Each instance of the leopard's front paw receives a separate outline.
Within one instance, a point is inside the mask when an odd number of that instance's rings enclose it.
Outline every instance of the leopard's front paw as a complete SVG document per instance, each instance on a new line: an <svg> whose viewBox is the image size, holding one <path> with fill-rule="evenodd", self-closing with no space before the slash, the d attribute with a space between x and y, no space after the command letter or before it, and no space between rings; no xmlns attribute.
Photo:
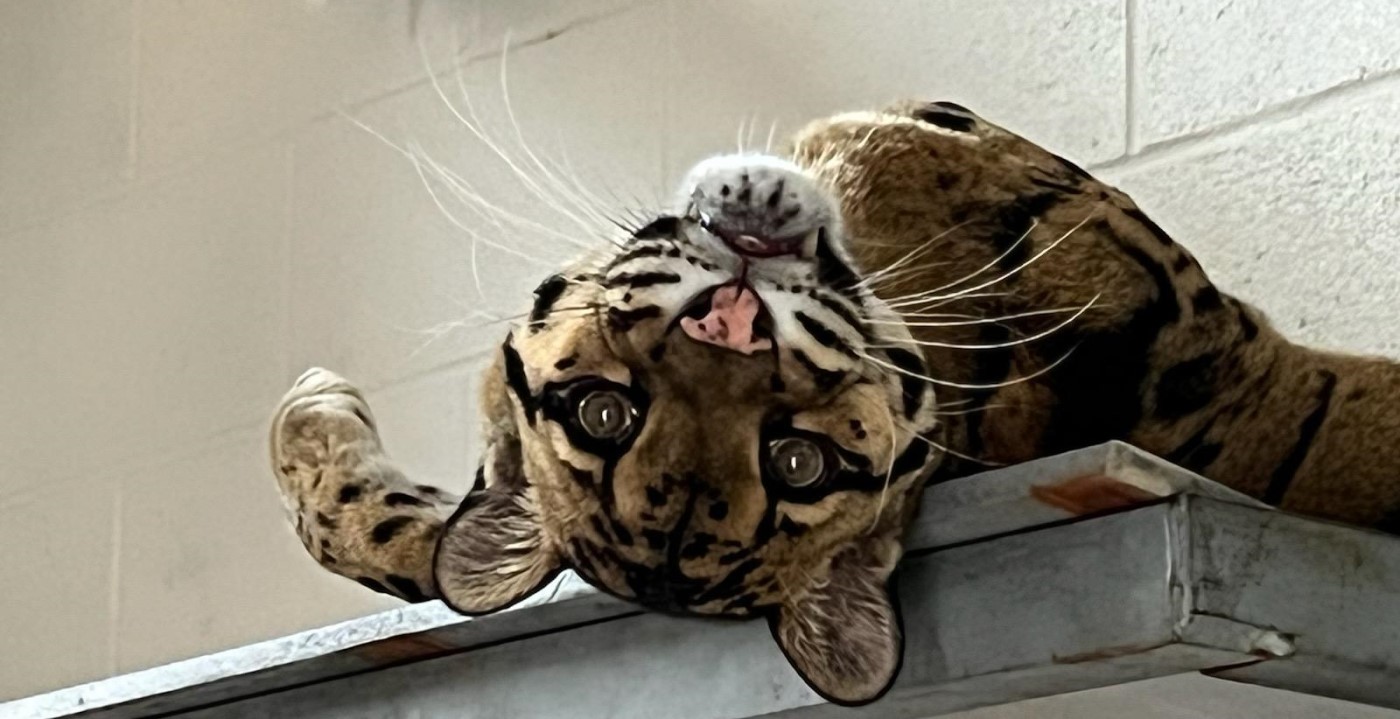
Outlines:
<svg viewBox="0 0 1400 719"><path fill-rule="evenodd" d="M301 538L313 552L317 552L316 529L307 519L313 505L318 505L329 490L346 491L345 479L360 473L360 468L377 460L382 454L382 447L372 414L360 391L339 375L321 368L313 368L302 375L284 397L272 425L270 441L271 459L285 505Z"/></svg>
<svg viewBox="0 0 1400 719"><path fill-rule="evenodd" d="M283 398L272 428L271 447L274 470L291 478L332 464L343 466L349 465L347 453L381 452L380 441L372 414L360 391L339 375L320 368L313 368L302 375Z"/></svg>

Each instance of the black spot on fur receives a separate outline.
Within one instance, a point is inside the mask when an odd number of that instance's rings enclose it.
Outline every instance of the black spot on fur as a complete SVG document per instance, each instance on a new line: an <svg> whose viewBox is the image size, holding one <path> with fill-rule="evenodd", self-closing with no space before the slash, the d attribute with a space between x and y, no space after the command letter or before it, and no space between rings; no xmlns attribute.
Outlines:
<svg viewBox="0 0 1400 719"><path fill-rule="evenodd" d="M706 556L717 539L713 534L703 533L696 533L691 539L682 549L680 555L681 559L698 559Z"/></svg>
<svg viewBox="0 0 1400 719"><path fill-rule="evenodd" d="M398 596L382 584L376 580L366 577L360 577L355 579L356 582L363 586L376 592L394 596Z"/></svg>
<svg viewBox="0 0 1400 719"><path fill-rule="evenodd" d="M486 489L485 465L481 465L477 469L473 483L468 493L474 493ZM418 485L418 489L422 492L425 485ZM434 494L437 492L434 489Z"/></svg>
<svg viewBox="0 0 1400 719"><path fill-rule="evenodd" d="M387 582L403 596L408 601L414 603L419 603L431 600L422 590L416 582L408 578L393 574L388 574L385 578Z"/></svg>
<svg viewBox="0 0 1400 719"><path fill-rule="evenodd" d="M743 592L746 587L746 580L751 573L762 566L762 561L755 558L740 563L722 579L703 592L695 599L694 604L700 604L730 598Z"/></svg>
<svg viewBox="0 0 1400 719"><path fill-rule="evenodd" d="M1194 313L1198 315L1206 314L1223 308L1224 304L1222 296L1218 290L1212 285L1206 285L1197 291L1192 298L1192 305Z"/></svg>
<svg viewBox="0 0 1400 719"><path fill-rule="evenodd" d="M338 494L338 501L343 504L350 503L358 500L362 494L363 490L363 486L356 484L349 484L342 486Z"/></svg>
<svg viewBox="0 0 1400 719"><path fill-rule="evenodd" d="M571 368L577 364L577 355L571 355L557 361L554 366L558 370L563 371Z"/></svg>
<svg viewBox="0 0 1400 719"><path fill-rule="evenodd" d="M966 402L961 411L967 437L968 454L976 457L984 450L984 442L981 431L987 413L985 408L998 391L996 386L1008 380L1013 364L1013 349L1007 348L980 351L972 354L973 370L969 383L980 387L967 391ZM1010 328L1000 323L986 323L977 326L978 343L984 345L1007 345L1012 339ZM983 469L983 465L967 462L957 457L951 457L943 466L943 470L954 475L964 472Z"/></svg>
<svg viewBox="0 0 1400 719"><path fill-rule="evenodd" d="M609 308L607 315L609 323L617 332L628 332L638 323L643 320L656 318L661 316L661 307L653 305L649 305L629 310L622 310L615 307Z"/></svg>
<svg viewBox="0 0 1400 719"><path fill-rule="evenodd" d="M1060 201L1063 195L1058 192L1045 192L1021 196L1010 202L1003 203L996 207L990 218L994 228L990 239L999 256L998 267L1007 272L1021 266L1030 258L1033 244L1026 235L1039 217ZM1016 276L1007 279L1014 281Z"/></svg>
<svg viewBox="0 0 1400 719"><path fill-rule="evenodd" d="M758 594L751 592L740 595L725 605L725 611L741 611L748 612L753 610L759 598Z"/></svg>
<svg viewBox="0 0 1400 719"><path fill-rule="evenodd" d="M1262 499L1265 503L1276 506L1282 503L1297 472L1309 454L1317 433L1326 419L1338 377L1330 371L1319 370L1316 375L1323 382L1317 392L1315 407L1304 419L1299 427L1298 437L1289 452L1275 470Z"/></svg>
<svg viewBox="0 0 1400 719"><path fill-rule="evenodd" d="M611 523L613 534L617 542L624 546L631 546L635 543L632 533L622 524L613 519Z"/></svg>
<svg viewBox="0 0 1400 719"><path fill-rule="evenodd" d="M631 250L618 256L608 264L603 272L607 272L616 267L634 260L649 257L658 257L664 254L668 256L679 257L679 250L669 249L662 245L648 245ZM671 256L670 252L677 253Z"/></svg>
<svg viewBox="0 0 1400 719"><path fill-rule="evenodd" d="M1073 162L1061 156L1055 155L1055 159L1064 167L1081 178L1093 181L1093 176Z"/></svg>
<svg viewBox="0 0 1400 719"><path fill-rule="evenodd" d="M602 540L607 541L611 540L612 536L600 517L596 515L589 516L590 525L594 531Z"/></svg>
<svg viewBox="0 0 1400 719"><path fill-rule="evenodd" d="M661 284L672 284L681 282L681 277L675 273L660 271L633 272L623 273L606 281L605 285L610 288L626 286L632 289L638 289Z"/></svg>
<svg viewBox="0 0 1400 719"><path fill-rule="evenodd" d="M376 544L385 544L392 540L404 527L412 522L414 518L410 516L395 516L378 523L371 531L371 540Z"/></svg>
<svg viewBox="0 0 1400 719"><path fill-rule="evenodd" d="M1046 338L1043 348L1052 353L1046 361L1070 354L1061 365L1045 375L1044 383L1049 386L1056 397L1040 452L1050 455L1123 437L1140 422L1143 406L1142 398L1149 371L1147 361L1161 329L1177 321L1182 316L1174 285L1167 270L1144 250L1118 234L1110 224L1101 221L1099 231L1116 242L1116 248L1141 269L1155 288L1155 296L1133 311L1126 322L1114 329L1080 333L1068 332ZM1096 401L1084 402L1083 397L1094 397Z"/></svg>
<svg viewBox="0 0 1400 719"><path fill-rule="evenodd" d="M728 503L724 501L712 501L708 508L708 514L711 519L717 521L721 521L727 517L729 509Z"/></svg>
<svg viewBox="0 0 1400 719"><path fill-rule="evenodd" d="M1029 181L1036 186L1062 194L1069 195L1080 194L1081 190L1077 186L1058 181L1053 179L1038 177L1033 175L1028 177ZM938 181L940 185L944 189L949 189L943 186L943 178L940 174Z"/></svg>
<svg viewBox="0 0 1400 719"><path fill-rule="evenodd" d="M649 505L655 508L663 507L667 502L666 494L656 487L648 485L645 490L646 497Z"/></svg>
<svg viewBox="0 0 1400 719"><path fill-rule="evenodd" d="M642 530L642 535L650 549L659 551L665 548L667 544L667 537L665 532L659 530L647 528Z"/></svg>
<svg viewBox="0 0 1400 719"><path fill-rule="evenodd" d="M317 512L316 517L317 523L321 526L329 529L333 529L337 527L337 523L332 518L321 512Z"/></svg>
<svg viewBox="0 0 1400 719"><path fill-rule="evenodd" d="M419 484L414 487L418 491L428 495L436 495L440 493L439 489L433 486L424 484ZM483 473L483 469L478 467L478 473ZM481 481L484 483L484 474Z"/></svg>
<svg viewBox="0 0 1400 719"><path fill-rule="evenodd" d="M891 348L886 350L886 355L892 364L899 368L903 402L903 410L906 417L912 419L921 408L926 380L919 378L926 373L924 364L914 353L900 348Z"/></svg>
<svg viewBox="0 0 1400 719"><path fill-rule="evenodd" d="M770 377L770 390L775 393L780 393L786 391L786 386L784 381L778 372L773 372Z"/></svg>
<svg viewBox="0 0 1400 719"><path fill-rule="evenodd" d="M897 478L919 469L928 461L931 447L928 443L916 439L897 457L891 468L891 475ZM883 477L878 478L883 487Z"/></svg>
<svg viewBox="0 0 1400 719"><path fill-rule="evenodd" d="M651 361L657 363L661 362L665 354L667 346L665 342L660 342L649 351L649 357Z"/></svg>
<svg viewBox="0 0 1400 719"><path fill-rule="evenodd" d="M531 391L525 372L523 362L511 344L511 338L507 337L502 349L506 379L507 384L522 405L529 426L533 427L536 420L535 416L537 407L536 399Z"/></svg>
<svg viewBox="0 0 1400 719"><path fill-rule="evenodd" d="M777 184L774 190L770 195L766 203L767 207L772 208L776 208L781 200L785 187L785 180L780 179Z"/></svg>
<svg viewBox="0 0 1400 719"><path fill-rule="evenodd" d="M633 234L633 238L638 240L670 238L675 238L679 231L680 221L676 216L663 215L653 220Z"/></svg>
<svg viewBox="0 0 1400 719"><path fill-rule="evenodd" d="M797 362L812 375L814 383L819 391L828 392L838 386L844 379L847 374L843 371L826 369L817 364L802 350L793 350L792 355Z"/></svg>
<svg viewBox="0 0 1400 719"><path fill-rule="evenodd" d="M931 105L922 109L916 113L917 119L952 131L964 133L969 132L974 129L976 123L974 119L961 114L956 114L949 112L943 106Z"/></svg>
<svg viewBox="0 0 1400 719"><path fill-rule="evenodd" d="M868 330L864 323L846 303L820 292L814 290L809 292L809 296L838 317L849 326L855 329L863 336L868 336Z"/></svg>
<svg viewBox="0 0 1400 719"><path fill-rule="evenodd" d="M720 556L717 561L721 565L729 565L747 557L752 553L752 550L745 548L740 548L733 552Z"/></svg>
<svg viewBox="0 0 1400 719"><path fill-rule="evenodd" d="M818 277L825 285L859 304L859 295L856 289L862 279L842 259L837 256L827 237L825 227L819 230L814 256L818 264Z"/></svg>
<svg viewBox="0 0 1400 719"><path fill-rule="evenodd" d="M1351 402L1359 400L1363 398L1367 395L1367 388L1363 387L1358 387L1351 390L1345 397L1345 401Z"/></svg>
<svg viewBox="0 0 1400 719"><path fill-rule="evenodd" d="M778 528L780 532L794 538L804 535L811 527L797 522L787 516L783 516L779 522Z"/></svg>
<svg viewBox="0 0 1400 719"><path fill-rule="evenodd" d="M429 506L429 503L417 497L401 492L393 492L385 495L384 502L387 506Z"/></svg>
<svg viewBox="0 0 1400 719"><path fill-rule="evenodd" d="M1243 340L1247 342L1256 339L1259 333L1259 326L1249 315L1247 310L1236 302L1235 307L1237 312Z"/></svg>
<svg viewBox="0 0 1400 719"><path fill-rule="evenodd" d="M1190 255L1183 251L1179 254L1176 257L1173 261L1172 269L1174 273L1180 274L1190 267L1192 263Z"/></svg>
<svg viewBox="0 0 1400 719"><path fill-rule="evenodd" d="M939 107L971 115L974 113L966 107L957 103L949 101L935 101L928 104Z"/></svg>
<svg viewBox="0 0 1400 719"><path fill-rule="evenodd" d="M857 357L856 352L838 333L818 320L800 311L795 311L794 317L808 334L821 345L839 352L853 359Z"/></svg>
<svg viewBox="0 0 1400 719"><path fill-rule="evenodd" d="M1149 217L1139 209L1135 208L1123 209L1124 214L1139 223L1153 235L1163 246L1170 247L1175 244L1169 235Z"/></svg>
<svg viewBox="0 0 1400 719"><path fill-rule="evenodd" d="M562 274L555 274L545 279L534 291L535 298L529 318L529 325L532 331L538 330L554 305L568 286L568 281Z"/></svg>
<svg viewBox="0 0 1400 719"><path fill-rule="evenodd" d="M586 491L591 492L595 487L595 478L591 471L576 467L571 464L565 463L566 468L574 482Z"/></svg>
<svg viewBox="0 0 1400 719"><path fill-rule="evenodd" d="M1217 442L1207 441L1206 437L1213 426L1213 422L1207 424L1180 446L1167 454L1165 458L1177 465L1195 471L1200 472L1213 463L1223 449L1222 445Z"/></svg>
<svg viewBox="0 0 1400 719"><path fill-rule="evenodd" d="M1219 375L1218 368L1221 358L1219 353L1212 352L1179 363L1165 370L1158 379L1155 390L1155 416L1169 420L1179 419L1208 405L1215 393Z"/></svg>

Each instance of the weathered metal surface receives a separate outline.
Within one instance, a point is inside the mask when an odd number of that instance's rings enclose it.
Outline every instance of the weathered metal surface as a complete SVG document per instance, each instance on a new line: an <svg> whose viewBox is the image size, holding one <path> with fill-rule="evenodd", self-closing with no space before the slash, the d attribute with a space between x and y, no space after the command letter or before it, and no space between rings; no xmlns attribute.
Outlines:
<svg viewBox="0 0 1400 719"><path fill-rule="evenodd" d="M1271 627L1292 638L1297 654L1288 661L1266 662L1215 673L1219 677L1400 709L1400 538L1274 512L1191 500L1194 602L1198 612L1231 617L1249 624Z"/></svg>
<svg viewBox="0 0 1400 719"><path fill-rule="evenodd" d="M1400 705L1400 539L1283 515L1122 445L1111 444L932 487L898 578L908 640L904 670L892 694L874 706L852 711L826 705L793 674L762 624L654 616L602 596L570 577L555 595L500 615L471 620L452 614L434 602L315 631L0 706L0 718L82 716L113 718L176 714L207 719L250 717L696 717L919 717L1202 669L1226 678L1390 706ZM1082 518L1033 498L1035 488L1062 486L1081 477L1108 477L1156 500L1118 512Z"/></svg>

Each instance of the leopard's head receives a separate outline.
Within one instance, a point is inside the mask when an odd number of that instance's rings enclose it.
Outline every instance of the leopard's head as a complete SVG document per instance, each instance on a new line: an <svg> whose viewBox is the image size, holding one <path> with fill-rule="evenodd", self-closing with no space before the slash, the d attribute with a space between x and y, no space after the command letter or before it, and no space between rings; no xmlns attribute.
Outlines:
<svg viewBox="0 0 1400 719"><path fill-rule="evenodd" d="M502 344L484 389L489 443L479 483L446 526L434 563L440 595L455 609L470 614L496 611L535 592L565 568L606 592L665 612L768 617L779 644L797 669L824 697L851 704L881 695L896 674L901 654L899 619L888 583L924 479L939 460L933 392L920 356L900 318L868 290L846 251L838 207L831 195L794 164L762 155L710 159L691 170L675 213L658 217L597 261L549 278L536 289L534 309Z"/></svg>

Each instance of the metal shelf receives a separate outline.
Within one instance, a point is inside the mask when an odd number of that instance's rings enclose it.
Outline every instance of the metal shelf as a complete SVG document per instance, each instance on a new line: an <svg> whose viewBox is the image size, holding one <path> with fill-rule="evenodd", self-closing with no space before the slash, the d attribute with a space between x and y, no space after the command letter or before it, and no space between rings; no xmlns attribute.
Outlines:
<svg viewBox="0 0 1400 719"><path fill-rule="evenodd" d="M923 717L1187 672L1394 708L1400 707L1400 538L1279 513L1122 444L1112 443L933 487L911 538L899 580L907 641L904 668L894 691L877 704L856 711L826 705L790 670L762 623L685 619L649 614L603 596L568 574L536 601L490 617L468 620L435 603L408 607L305 633L0 705L0 718L197 716L206 719L242 717L657 717L708 719L748 717ZM1106 475L1145 490L1158 499L1112 513L1076 518L1031 498L1031 489L1088 475Z"/></svg>

